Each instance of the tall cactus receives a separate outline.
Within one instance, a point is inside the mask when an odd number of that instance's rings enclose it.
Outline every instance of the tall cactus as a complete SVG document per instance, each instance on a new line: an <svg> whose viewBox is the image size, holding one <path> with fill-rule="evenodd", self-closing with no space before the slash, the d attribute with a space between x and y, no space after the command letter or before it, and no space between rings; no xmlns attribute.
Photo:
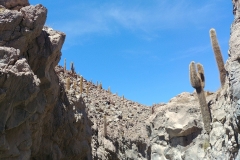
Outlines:
<svg viewBox="0 0 240 160"><path fill-rule="evenodd" d="M64 74L66 71L66 57L64 60Z"/></svg>
<svg viewBox="0 0 240 160"><path fill-rule="evenodd" d="M154 103L151 108L151 114L154 114Z"/></svg>
<svg viewBox="0 0 240 160"><path fill-rule="evenodd" d="M98 90L101 91L102 87L102 83L100 82L98 86Z"/></svg>
<svg viewBox="0 0 240 160"><path fill-rule="evenodd" d="M90 84L87 84L86 89L86 93L88 97L89 94Z"/></svg>
<svg viewBox="0 0 240 160"><path fill-rule="evenodd" d="M210 36L212 47L214 52L215 58L217 62L218 67L220 75L220 78L221 86L223 86L225 82L226 75L226 71L224 65L224 63L220 48L218 42L215 29L211 28L213 29L210 29Z"/></svg>
<svg viewBox="0 0 240 160"><path fill-rule="evenodd" d="M198 97L201 110L203 122L204 123L204 127L207 133L210 133L211 129L211 124L210 126L211 120L211 116L209 108L207 103L206 100L205 94L203 89L203 85L201 77L201 74L203 74L203 67L200 63L198 66L198 72L197 74L195 63L193 62L191 62L189 66L190 74L190 80L192 87L196 89L196 92Z"/></svg>
<svg viewBox="0 0 240 160"><path fill-rule="evenodd" d="M108 93L111 94L111 89L109 85L108 89Z"/></svg>
<svg viewBox="0 0 240 160"><path fill-rule="evenodd" d="M68 76L66 79L66 89L67 91L70 90L70 78Z"/></svg>
<svg viewBox="0 0 240 160"><path fill-rule="evenodd" d="M106 115L104 115L104 137L108 136L107 135L107 124Z"/></svg>
<svg viewBox="0 0 240 160"><path fill-rule="evenodd" d="M74 91L76 88L76 81L74 81L73 86Z"/></svg>
<svg viewBox="0 0 240 160"><path fill-rule="evenodd" d="M72 61L71 63L71 70L72 74L75 73L74 63Z"/></svg>

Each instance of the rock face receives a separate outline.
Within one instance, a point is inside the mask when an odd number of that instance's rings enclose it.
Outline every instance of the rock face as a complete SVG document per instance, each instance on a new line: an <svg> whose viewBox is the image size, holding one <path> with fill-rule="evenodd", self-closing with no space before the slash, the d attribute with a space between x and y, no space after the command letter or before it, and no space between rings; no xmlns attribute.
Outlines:
<svg viewBox="0 0 240 160"><path fill-rule="evenodd" d="M233 0L235 19L231 28L231 35L229 45L229 57L225 66L227 72L226 83L215 93L205 92L207 103L211 113L211 133L205 131L196 93L182 93L172 99L166 104L157 104L151 107L147 107L131 101L105 90L89 81L83 79L83 93L80 89L80 77L71 71L67 71L57 65L61 57L61 48L65 39L65 34L44 26L46 19L47 9L41 5L31 6L27 0L0 0L0 132L0 159L19 160L43 160L47 159L60 160L83 160L88 159L101 160L160 160L169 159L173 160L222 159L240 159L239 147L240 131L240 50L239 46L240 26L238 9L239 4L238 0ZM66 89L66 79L70 80L70 89ZM103 122L106 116L106 123Z"/></svg>
<svg viewBox="0 0 240 160"><path fill-rule="evenodd" d="M44 26L46 19L47 9L41 5L29 6L27 1L22 1L8 0L6 1L0 1L1 6L0 13L0 73L0 116L0 159L20 159L24 160L29 159L91 159L91 149L90 145L91 139L91 124L85 112L85 105L80 99L74 104L66 96L65 90L63 85L59 83L59 79L54 69L60 59L61 55L60 51L65 38L65 34L55 31L50 28ZM78 119L76 122L76 115Z"/></svg>

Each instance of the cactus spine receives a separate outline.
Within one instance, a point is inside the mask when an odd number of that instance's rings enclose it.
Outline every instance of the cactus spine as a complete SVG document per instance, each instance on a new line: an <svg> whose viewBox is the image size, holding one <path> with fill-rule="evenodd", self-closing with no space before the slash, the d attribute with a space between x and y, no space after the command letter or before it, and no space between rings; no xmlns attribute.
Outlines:
<svg viewBox="0 0 240 160"><path fill-rule="evenodd" d="M84 93L83 92L83 77L81 75L80 80L80 94Z"/></svg>
<svg viewBox="0 0 240 160"><path fill-rule="evenodd" d="M193 62L191 62L189 66L190 74L190 80L192 87L196 89L196 92L198 97L201 110L203 122L204 123L204 127L207 133L210 133L211 129L211 124L210 126L211 121L211 117L209 108L207 104L205 94L203 89L203 85L201 77L201 74L203 74L203 67L200 63L198 66L199 69L197 74L195 63Z"/></svg>
<svg viewBox="0 0 240 160"><path fill-rule="evenodd" d="M210 36L212 47L214 52L215 58L217 62L218 67L220 75L220 78L221 86L223 86L225 82L226 75L226 71L224 65L224 63L220 48L218 42L216 35L216 33L215 29L211 28L213 29L210 29Z"/></svg>
<svg viewBox="0 0 240 160"><path fill-rule="evenodd" d="M70 79L71 78L67 77L66 82L66 89L67 91L70 90Z"/></svg>

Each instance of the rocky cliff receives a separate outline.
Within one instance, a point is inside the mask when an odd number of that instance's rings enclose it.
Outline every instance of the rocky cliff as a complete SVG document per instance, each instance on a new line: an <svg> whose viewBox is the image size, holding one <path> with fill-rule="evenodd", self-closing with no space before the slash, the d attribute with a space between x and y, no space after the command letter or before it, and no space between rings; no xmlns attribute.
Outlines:
<svg viewBox="0 0 240 160"><path fill-rule="evenodd" d="M0 159L23 160L29 159L38 160L52 159L56 160L61 159L75 159L130 160L156 160L169 159L173 160L222 159L240 159L239 147L240 129L240 75L240 42L238 37L240 37L239 4L237 0L233 1L235 19L231 27L231 32L229 44L229 57L225 66L227 75L224 85L215 93L204 92L211 116L211 129L210 134L204 129L203 116L200 109L196 92L192 93L182 93L172 99L166 104L156 104L150 108L124 98L103 89L97 85L85 79L81 83L81 78L72 71L68 71L57 65L61 57L61 48L64 42L65 34L44 26L47 14L47 9L41 5L31 6L27 0L0 0Z"/></svg>
<svg viewBox="0 0 240 160"><path fill-rule="evenodd" d="M91 149L90 145L91 139L91 122L86 115L85 106L80 102L74 106L79 110L73 110L73 104L71 104L66 96L63 85L60 82L55 70L55 68L59 61L61 56L61 48L65 38L65 34L55 31L50 28L44 26L46 19L47 9L41 5L30 6L28 1L23 1L8 0L4 1L0 1L1 6L0 9L0 58L0 66L1 71L0 80L0 159L20 159L24 160L29 159L91 159ZM78 121L76 121L76 116L78 116Z"/></svg>

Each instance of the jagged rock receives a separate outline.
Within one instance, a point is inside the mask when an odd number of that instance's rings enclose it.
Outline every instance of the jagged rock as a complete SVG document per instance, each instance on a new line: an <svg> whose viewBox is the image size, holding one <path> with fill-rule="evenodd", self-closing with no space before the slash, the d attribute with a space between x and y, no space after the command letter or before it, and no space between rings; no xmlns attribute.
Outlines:
<svg viewBox="0 0 240 160"><path fill-rule="evenodd" d="M213 130L211 131L210 138L210 144L214 147L213 149L217 151L220 151L222 148L225 142L224 143L226 132L224 126L220 123L219 122L215 122L213 125Z"/></svg>
<svg viewBox="0 0 240 160"><path fill-rule="evenodd" d="M44 159L48 158L55 159L65 158L70 159L77 156L81 159L90 159L91 151L90 147L91 135L90 122L86 115L85 110L86 107L82 99L71 101L67 98L63 86L59 85L59 80L54 70L60 59L61 53L60 51L65 38L65 34L43 26L46 20L47 9L41 5L29 6L27 1L0 1L7 8L1 7L0 14L0 27L2 28L0 34L1 44L0 51L0 111L0 159Z"/></svg>
<svg viewBox="0 0 240 160"><path fill-rule="evenodd" d="M30 6L22 7L20 11L12 10L5 9L0 12L0 27L2 28L0 32L0 40L1 38L0 45L3 46L12 47L16 49L20 49L20 55L27 54L26 52L28 48L29 43L30 43L38 36L39 36L42 31L42 29L46 20L46 16L47 12L46 8L41 5L38 5L34 6Z"/></svg>

